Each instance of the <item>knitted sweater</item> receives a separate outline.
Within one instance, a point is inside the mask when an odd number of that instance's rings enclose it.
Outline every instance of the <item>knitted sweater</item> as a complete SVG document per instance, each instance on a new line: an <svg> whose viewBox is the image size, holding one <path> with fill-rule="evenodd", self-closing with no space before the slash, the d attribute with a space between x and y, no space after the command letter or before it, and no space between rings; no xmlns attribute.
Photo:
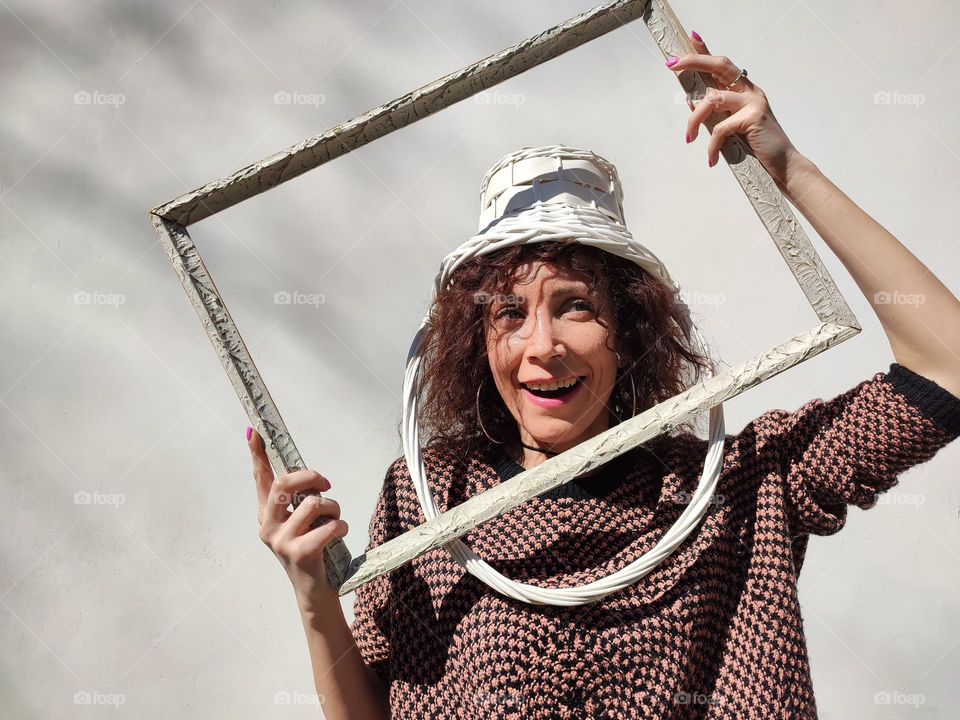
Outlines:
<svg viewBox="0 0 960 720"><path fill-rule="evenodd" d="M870 509L906 469L926 461L960 434L960 399L931 380L895 363L832 400L813 399L795 411L771 410L747 424L738 435L725 435L724 464L712 504L697 529L665 560L635 584L591 604L571 608L534 605L506 598L466 572L444 549L433 550L357 589L352 632L363 658L389 686L393 718L778 718L817 718L797 588L809 535L833 535L844 526L848 505ZM581 585L618 570L654 546L681 513L699 483L708 442L689 433L665 434L602 465L596 474L561 485L476 528L460 539L507 578L547 587ZM442 511L524 470L494 447L489 454L464 459L429 450L423 454L428 481ZM370 549L425 521L402 456L390 465L369 527Z"/></svg>

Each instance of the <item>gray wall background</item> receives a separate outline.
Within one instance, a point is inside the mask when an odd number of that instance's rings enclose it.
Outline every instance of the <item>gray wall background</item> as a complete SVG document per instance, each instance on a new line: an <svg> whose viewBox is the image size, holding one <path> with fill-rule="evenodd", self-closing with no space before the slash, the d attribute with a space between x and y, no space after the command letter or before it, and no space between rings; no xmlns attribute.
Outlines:
<svg viewBox="0 0 960 720"><path fill-rule="evenodd" d="M8 718L173 717L291 718L316 716L308 657L289 581L257 536L256 499L244 437L247 419L148 222L146 210L584 11L593 1L495 2L228 3L221 0L77 3L0 0L2 165L0 171L1 504L0 705ZM717 356L731 365L812 325L816 319L726 166L706 167L707 131L690 147L682 141L688 109L645 28L636 23L215 217L190 229L308 464L330 477L351 531L346 542L359 554L384 471L401 452L396 429L404 361L442 256L476 231L479 178L502 154L526 144L562 143L591 148L619 166L629 228L660 255L694 298L694 310ZM711 50L747 67L797 147L955 290L960 287L960 247L951 209L960 189L960 142L957 138L960 9L949 3L828 3L824 0L715 3L675 0L681 23L702 33ZM906 473L887 501L866 512L854 508L838 536L813 539L799 585L819 706L824 718L949 717L960 696L960 491L955 480L960 444ZM845 269L803 222L864 327L862 334L726 404L727 433L772 407L794 409L814 397L832 397L889 366L893 357L877 319ZM283 291L323 295L322 304L277 304Z"/></svg>

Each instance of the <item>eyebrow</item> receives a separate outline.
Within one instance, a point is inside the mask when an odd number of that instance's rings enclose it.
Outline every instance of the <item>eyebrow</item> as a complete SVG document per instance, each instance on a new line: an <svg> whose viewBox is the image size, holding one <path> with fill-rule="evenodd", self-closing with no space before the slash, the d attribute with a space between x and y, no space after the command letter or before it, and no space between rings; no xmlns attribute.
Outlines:
<svg viewBox="0 0 960 720"><path fill-rule="evenodd" d="M567 282L559 285L554 285L553 295L561 295L575 293L580 293L593 294L593 290L589 286L584 283ZM522 292L518 293L514 293L523 296Z"/></svg>
<svg viewBox="0 0 960 720"><path fill-rule="evenodd" d="M584 283L567 282L556 287L552 294L558 296L563 296L575 294L583 294L596 297L597 293ZM526 304L526 296L521 292L517 292L498 295L495 301L491 303L491 308L512 307ZM508 303L503 301L504 295L522 298L521 302L513 303Z"/></svg>

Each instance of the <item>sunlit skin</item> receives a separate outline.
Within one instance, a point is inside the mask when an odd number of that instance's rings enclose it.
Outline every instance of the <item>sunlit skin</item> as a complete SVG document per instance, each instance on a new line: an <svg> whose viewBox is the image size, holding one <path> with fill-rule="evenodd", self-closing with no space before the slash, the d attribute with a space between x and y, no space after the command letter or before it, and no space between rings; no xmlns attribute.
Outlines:
<svg viewBox="0 0 960 720"><path fill-rule="evenodd" d="M585 281L570 272L540 261L521 267L511 292L504 298L494 298L489 307L486 329L488 359L494 380L506 407L518 425L522 443L559 453L571 448L609 428L608 404L616 382L617 362L614 321L608 309L598 316L599 302ZM555 408L542 408L526 398L520 383L567 378L573 375L584 378L584 384L568 404ZM549 459L544 453L517 446L506 449L526 470Z"/></svg>

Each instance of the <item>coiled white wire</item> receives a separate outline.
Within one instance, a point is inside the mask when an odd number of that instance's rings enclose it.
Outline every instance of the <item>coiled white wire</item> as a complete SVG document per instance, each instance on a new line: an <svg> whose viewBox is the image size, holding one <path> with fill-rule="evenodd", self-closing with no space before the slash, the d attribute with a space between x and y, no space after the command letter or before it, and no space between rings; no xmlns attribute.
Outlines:
<svg viewBox="0 0 960 720"><path fill-rule="evenodd" d="M440 513L428 484L420 450L417 403L423 339L431 320L431 312L438 293L447 286L454 271L470 259L514 245L552 240L573 239L631 260L672 286L678 296L679 288L656 256L632 237L623 225L612 225L609 216L592 207L539 203L517 213L507 214L496 223L496 228L474 236L445 258L436 279L431 303L408 353L403 389L402 439L404 454L414 487L427 520L432 520ZM649 573L692 533L709 509L722 468L725 429L722 403L710 408L709 443L702 475L690 503L673 525L652 549L620 570L593 582L572 588L545 588L511 580L500 573L473 552L458 538L443 545L453 558L474 576L505 596L531 604L573 606L594 602L635 582ZM686 315L683 329L687 336L692 332L702 350L706 348L702 337Z"/></svg>

